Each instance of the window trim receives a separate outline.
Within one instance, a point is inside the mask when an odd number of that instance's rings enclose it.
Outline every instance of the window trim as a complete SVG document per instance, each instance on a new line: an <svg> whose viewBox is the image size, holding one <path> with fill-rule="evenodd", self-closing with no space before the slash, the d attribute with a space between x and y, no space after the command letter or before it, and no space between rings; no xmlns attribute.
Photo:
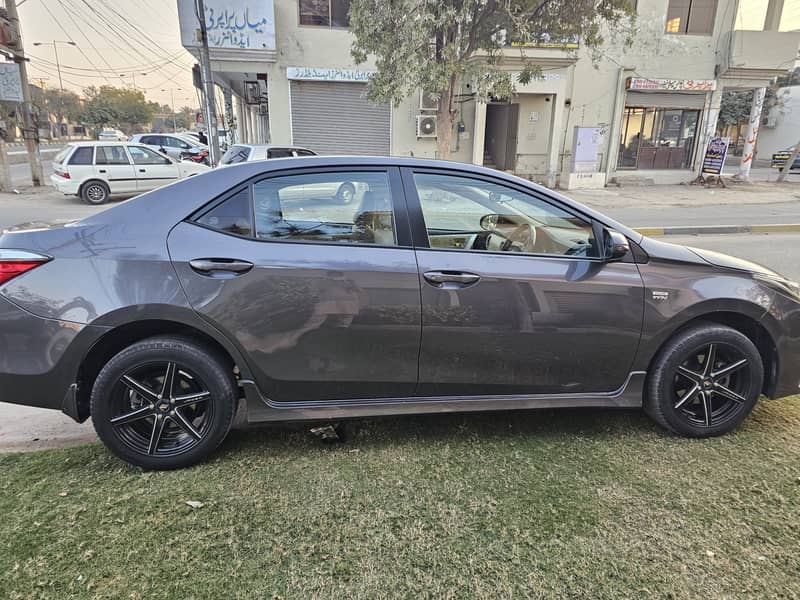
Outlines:
<svg viewBox="0 0 800 600"><path fill-rule="evenodd" d="M321 25L303 24L301 21L301 2L304 0L298 0L297 5L297 13L296 11L298 27L317 29L323 29L343 31L350 31L349 20L349 13L348 16L348 25L344 26L333 25L332 22L333 21L332 16L333 12L332 7L333 0L327 0L328 6L328 17L329 25ZM348 8L348 14L349 12L349 6Z"/></svg>
<svg viewBox="0 0 800 600"><path fill-rule="evenodd" d="M692 14L692 3L698 0L689 0L689 9L685 26L683 31L670 32L667 28L669 21L668 17L665 19L664 30L664 35L676 35L702 37L713 37L717 22L717 14L719 10L719 0L713 0L713 14L710 25L710 30L704 33L694 32L689 32L688 29ZM668 0L667 10L669 11L669 2Z"/></svg>
<svg viewBox="0 0 800 600"><path fill-rule="evenodd" d="M407 250L413 249L406 198L399 168L393 165L379 166L371 165L363 166L355 165L292 169L272 171L255 175L223 193L196 210L183 220L187 223L213 231L217 233L257 243L298 244L352 248L377 248ZM396 241L395 245L346 243L341 242L289 239L260 239L255 236L255 208L253 194L253 186L258 182L280 177L349 172L381 172L386 174L391 194ZM246 187L248 189L253 236L245 236L219 230L196 221Z"/></svg>
<svg viewBox="0 0 800 600"><path fill-rule="evenodd" d="M413 175L419 173L460 177L466 179L471 179L509 188L533 197L548 205L578 217L585 221L592 229L593 236L597 237L598 228L608 227L605 224L575 208L563 204L554 199L522 185L488 176L483 174L431 167L403 167L401 170L412 227L412 234L415 249L421 249L439 252L449 252L468 253L475 256L494 255L520 258L524 257L537 258L581 260L602 263L607 262L603 256L592 257L537 253L516 252L512 253L499 251L433 247L430 244L421 205ZM617 262L634 262L626 260Z"/></svg>

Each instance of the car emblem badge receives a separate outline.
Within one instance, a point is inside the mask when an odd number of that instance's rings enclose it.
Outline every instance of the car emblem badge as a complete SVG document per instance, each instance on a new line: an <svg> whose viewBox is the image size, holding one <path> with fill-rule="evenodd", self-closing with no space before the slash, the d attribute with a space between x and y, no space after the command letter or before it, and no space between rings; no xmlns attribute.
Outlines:
<svg viewBox="0 0 800 600"><path fill-rule="evenodd" d="M653 300L658 301L665 301L669 299L669 292L663 291L652 291L652 296Z"/></svg>

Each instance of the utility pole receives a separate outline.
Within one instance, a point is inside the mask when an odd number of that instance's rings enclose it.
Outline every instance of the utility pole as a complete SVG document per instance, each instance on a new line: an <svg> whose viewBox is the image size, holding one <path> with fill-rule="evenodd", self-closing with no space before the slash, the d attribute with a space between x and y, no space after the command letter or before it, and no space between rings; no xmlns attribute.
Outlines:
<svg viewBox="0 0 800 600"><path fill-rule="evenodd" d="M217 120L215 108L214 87L210 62L207 30L205 18L205 7L204 0L196 0L195 10L200 26L200 40L201 44L200 53L201 77L204 92L205 120L208 130L209 152L211 165L215 166L220 158Z"/></svg>
<svg viewBox="0 0 800 600"><path fill-rule="evenodd" d="M38 127L34 121L33 107L28 79L27 66L27 61L24 55L20 23L16 4L16 0L5 0L9 21L14 24L19 34L19 49L14 52L14 61L19 67L23 98L23 135L25 142L31 171L32 185L37 187L42 185L43 174L39 146L39 138Z"/></svg>
<svg viewBox="0 0 800 600"><path fill-rule="evenodd" d="M173 126L173 133L177 133L176 117L174 99L173 92L173 88L169 88L171 102L171 106ZM166 91L164 88L160 91ZM178 88L179 92L182 88Z"/></svg>

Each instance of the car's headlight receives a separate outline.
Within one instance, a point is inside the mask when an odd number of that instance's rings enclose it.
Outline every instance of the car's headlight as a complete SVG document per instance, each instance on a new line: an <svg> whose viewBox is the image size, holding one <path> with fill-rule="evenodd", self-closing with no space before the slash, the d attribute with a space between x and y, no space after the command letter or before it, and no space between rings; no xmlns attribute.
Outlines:
<svg viewBox="0 0 800 600"><path fill-rule="evenodd" d="M754 279L761 281L782 292L788 295L794 299L800 301L800 283L781 277L758 273L753 273Z"/></svg>

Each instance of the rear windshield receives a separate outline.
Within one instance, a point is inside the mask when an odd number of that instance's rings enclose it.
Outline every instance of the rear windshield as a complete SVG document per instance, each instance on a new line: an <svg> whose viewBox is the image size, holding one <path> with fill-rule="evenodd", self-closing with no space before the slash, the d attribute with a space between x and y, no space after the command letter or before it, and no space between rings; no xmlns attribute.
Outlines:
<svg viewBox="0 0 800 600"><path fill-rule="evenodd" d="M69 153L73 150L74 146L72 145L67 145L54 157L53 162L58 163L62 163Z"/></svg>
<svg viewBox="0 0 800 600"><path fill-rule="evenodd" d="M234 145L224 154L219 163L223 165L245 162L248 160L251 150L249 147L245 146Z"/></svg>
<svg viewBox="0 0 800 600"><path fill-rule="evenodd" d="M91 165L93 160L93 148L85 146L83 147L78 147L69 160L69 165Z"/></svg>

